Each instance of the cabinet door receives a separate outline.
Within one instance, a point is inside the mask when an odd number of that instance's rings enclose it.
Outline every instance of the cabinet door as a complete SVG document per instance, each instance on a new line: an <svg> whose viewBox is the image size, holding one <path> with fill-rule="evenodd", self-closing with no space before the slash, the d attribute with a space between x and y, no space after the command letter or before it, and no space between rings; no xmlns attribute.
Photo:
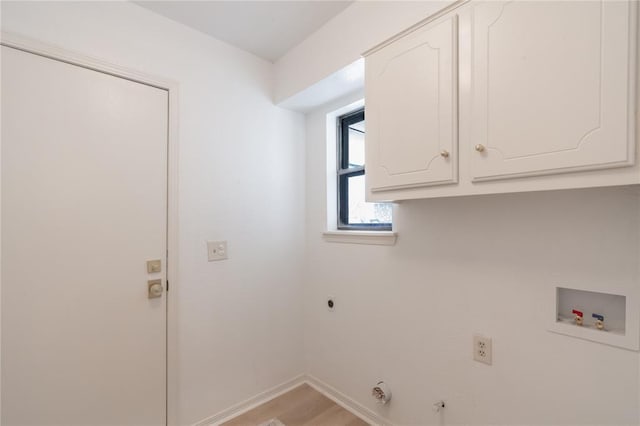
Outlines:
<svg viewBox="0 0 640 426"><path fill-rule="evenodd" d="M396 189L457 182L457 20L455 16L430 26L419 29L377 51L366 58L366 116L367 122L366 151L367 185L368 194Z"/></svg>
<svg viewBox="0 0 640 426"><path fill-rule="evenodd" d="M472 42L471 133L468 148L471 152L471 171L474 180L483 180L557 173L632 165L634 160L633 104L635 96L633 83L635 48L635 6L626 1L521 1L479 2L473 6Z"/></svg>

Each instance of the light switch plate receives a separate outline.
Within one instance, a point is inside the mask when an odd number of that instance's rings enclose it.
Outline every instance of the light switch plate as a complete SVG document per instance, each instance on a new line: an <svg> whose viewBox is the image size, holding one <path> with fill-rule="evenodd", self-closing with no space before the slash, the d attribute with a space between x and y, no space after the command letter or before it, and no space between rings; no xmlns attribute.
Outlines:
<svg viewBox="0 0 640 426"><path fill-rule="evenodd" d="M215 261L224 260L228 258L227 249L227 240L223 241L208 241L207 244L208 257L208 261Z"/></svg>

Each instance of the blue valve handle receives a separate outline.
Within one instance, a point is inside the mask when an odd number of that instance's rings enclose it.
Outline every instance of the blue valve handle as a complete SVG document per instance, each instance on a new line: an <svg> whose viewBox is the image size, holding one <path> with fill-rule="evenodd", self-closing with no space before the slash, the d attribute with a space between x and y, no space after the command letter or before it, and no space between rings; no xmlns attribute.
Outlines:
<svg viewBox="0 0 640 426"><path fill-rule="evenodd" d="M594 318L601 321L604 321L604 316L599 314L593 313L592 316Z"/></svg>

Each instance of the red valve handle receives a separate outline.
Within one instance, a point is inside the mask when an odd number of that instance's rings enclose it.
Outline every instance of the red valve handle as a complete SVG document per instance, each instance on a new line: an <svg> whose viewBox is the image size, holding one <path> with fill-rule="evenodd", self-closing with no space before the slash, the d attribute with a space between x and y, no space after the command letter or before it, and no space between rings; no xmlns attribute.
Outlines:
<svg viewBox="0 0 640 426"><path fill-rule="evenodd" d="M573 311L572 309L572 313L582 318L583 316L583 312L579 311L574 309Z"/></svg>

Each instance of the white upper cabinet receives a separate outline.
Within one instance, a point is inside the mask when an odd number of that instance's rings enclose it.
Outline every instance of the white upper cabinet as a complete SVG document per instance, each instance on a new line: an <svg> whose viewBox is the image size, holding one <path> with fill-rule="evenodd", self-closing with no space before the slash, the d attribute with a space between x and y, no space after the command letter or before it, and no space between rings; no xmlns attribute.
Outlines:
<svg viewBox="0 0 640 426"><path fill-rule="evenodd" d="M367 183L369 191L391 190L397 188L416 187L457 182L457 60L456 37L457 33L456 16L422 28L395 42L384 47L366 60L366 118L367 122L366 153Z"/></svg>
<svg viewBox="0 0 640 426"><path fill-rule="evenodd" d="M630 110L630 88L630 6L627 1L498 1L473 3L472 16L472 74L471 149L478 147L471 160L473 180L480 180L557 173L634 164L634 138L629 126Z"/></svg>
<svg viewBox="0 0 640 426"><path fill-rule="evenodd" d="M634 0L542 1L515 0L505 1L471 1L457 2L365 53L366 75L365 83L367 124L366 161L367 199L373 201L640 184L640 165L636 138L637 114L638 1Z"/></svg>

